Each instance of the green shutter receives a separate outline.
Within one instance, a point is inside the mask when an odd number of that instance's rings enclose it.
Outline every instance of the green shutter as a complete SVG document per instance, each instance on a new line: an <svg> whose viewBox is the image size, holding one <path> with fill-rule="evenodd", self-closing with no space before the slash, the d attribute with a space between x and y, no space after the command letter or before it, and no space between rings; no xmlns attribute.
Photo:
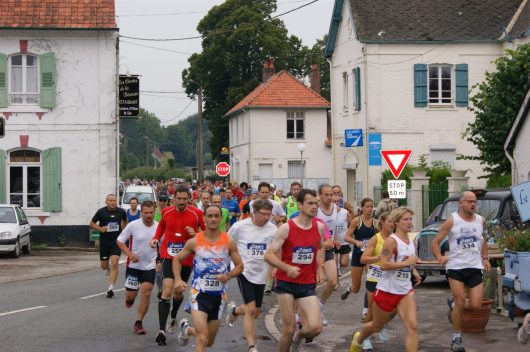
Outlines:
<svg viewBox="0 0 530 352"><path fill-rule="evenodd" d="M0 53L0 108L4 108L8 106L7 101L8 103L7 96L7 55L3 54Z"/></svg>
<svg viewBox="0 0 530 352"><path fill-rule="evenodd" d="M355 110L360 112L361 108L361 84L360 73L360 69L361 68L357 67L354 69L355 75Z"/></svg>
<svg viewBox="0 0 530 352"><path fill-rule="evenodd" d="M6 153L4 150L0 149L0 203L8 203L6 197L7 178L6 175Z"/></svg>
<svg viewBox="0 0 530 352"><path fill-rule="evenodd" d="M455 103L457 107L468 107L468 64L457 64L455 68L456 86L456 96Z"/></svg>
<svg viewBox="0 0 530 352"><path fill-rule="evenodd" d="M44 108L55 108L55 64L54 53L46 53L41 55L40 56L40 106Z"/></svg>
<svg viewBox="0 0 530 352"><path fill-rule="evenodd" d="M414 64L414 101L415 107L427 107L428 103L427 94L427 64Z"/></svg>
<svg viewBox="0 0 530 352"><path fill-rule="evenodd" d="M43 151L43 178L44 182L43 197L43 211L58 212L62 211L62 205L61 176L62 172L61 163L61 148L55 147Z"/></svg>

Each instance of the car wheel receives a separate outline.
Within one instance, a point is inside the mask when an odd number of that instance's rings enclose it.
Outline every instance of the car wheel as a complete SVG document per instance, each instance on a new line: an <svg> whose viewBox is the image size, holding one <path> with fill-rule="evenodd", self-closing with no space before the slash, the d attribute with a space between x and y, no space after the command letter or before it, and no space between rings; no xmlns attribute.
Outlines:
<svg viewBox="0 0 530 352"><path fill-rule="evenodd" d="M18 258L20 255L20 243L18 239L15 246L15 248L11 253L11 257L14 258Z"/></svg>
<svg viewBox="0 0 530 352"><path fill-rule="evenodd" d="M26 245L22 247L22 250L24 254L29 255L31 252L31 237L28 237L28 241Z"/></svg>

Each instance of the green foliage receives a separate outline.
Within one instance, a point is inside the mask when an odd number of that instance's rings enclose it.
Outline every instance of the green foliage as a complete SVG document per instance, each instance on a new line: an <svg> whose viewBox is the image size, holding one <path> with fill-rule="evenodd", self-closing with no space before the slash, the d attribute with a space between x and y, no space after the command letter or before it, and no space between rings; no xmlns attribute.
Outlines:
<svg viewBox="0 0 530 352"><path fill-rule="evenodd" d="M506 55L496 59L496 72L487 72L485 81L474 86L477 92L469 98L473 106L469 109L475 113L475 121L470 123L464 133L464 137L476 146L479 151L479 156L464 156L464 159L480 160L485 172L489 175L505 175L511 171L511 166L509 161L506 157L503 149L504 143L514 120L522 103L527 90L527 82L530 71L530 45L526 44L518 46L515 50L506 50Z"/></svg>
<svg viewBox="0 0 530 352"><path fill-rule="evenodd" d="M487 183L487 188L498 188L507 187L511 186L512 182L511 173L503 175L493 175L488 178Z"/></svg>
<svg viewBox="0 0 530 352"><path fill-rule="evenodd" d="M189 67L182 72L183 83L189 96L195 96L201 86L204 98L204 118L210 122L212 136L210 140L211 152L214 158L218 158L222 146L228 146L229 142L228 119L223 116L243 98L261 83L264 59L274 58L276 71L285 69L299 78L303 78L309 71L311 63L318 63L322 71L324 86L329 97L329 78L328 66L324 59L323 48L324 42L318 42L312 50L304 46L299 38L290 36L282 20L271 18L277 7L277 0L227 0L221 4L213 7L200 22L197 29L202 36L202 52L193 54L189 59Z"/></svg>
<svg viewBox="0 0 530 352"><path fill-rule="evenodd" d="M150 180L154 179L159 180L165 180L171 178L185 178L191 181L191 177L190 172L184 169L166 168L155 169L147 166L141 166L136 168L129 170L123 172L121 177L124 179L137 177L141 179L146 179Z"/></svg>
<svg viewBox="0 0 530 352"><path fill-rule="evenodd" d="M508 230L499 226L496 228L492 228L493 233L495 238L495 241L501 250L501 251L508 250L519 252L530 252L530 228L522 229L514 228Z"/></svg>

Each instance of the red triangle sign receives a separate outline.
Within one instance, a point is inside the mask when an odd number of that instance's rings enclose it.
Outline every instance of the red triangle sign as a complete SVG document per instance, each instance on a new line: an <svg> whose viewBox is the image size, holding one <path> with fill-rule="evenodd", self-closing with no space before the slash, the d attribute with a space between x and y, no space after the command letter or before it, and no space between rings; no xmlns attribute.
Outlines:
<svg viewBox="0 0 530 352"><path fill-rule="evenodd" d="M380 152L390 169L394 177L394 178L398 179L409 159L412 153L412 150L381 150Z"/></svg>

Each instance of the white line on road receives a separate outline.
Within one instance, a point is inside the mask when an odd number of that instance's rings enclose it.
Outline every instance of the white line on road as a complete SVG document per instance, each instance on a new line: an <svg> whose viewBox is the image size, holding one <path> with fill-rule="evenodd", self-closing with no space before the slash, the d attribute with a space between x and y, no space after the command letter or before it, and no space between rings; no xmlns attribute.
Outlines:
<svg viewBox="0 0 530 352"><path fill-rule="evenodd" d="M102 292L104 293L99 293L83 297L80 298L80 300L84 300L99 296L104 295L106 295L106 292ZM120 288L122 289L113 290L114 292L118 292L123 291L126 289L124 288Z"/></svg>
<svg viewBox="0 0 530 352"><path fill-rule="evenodd" d="M0 316L3 316L18 313L32 310L44 308L47 306L37 306L35 307L27 308L19 310L9 312L1 313L0 312Z"/></svg>

